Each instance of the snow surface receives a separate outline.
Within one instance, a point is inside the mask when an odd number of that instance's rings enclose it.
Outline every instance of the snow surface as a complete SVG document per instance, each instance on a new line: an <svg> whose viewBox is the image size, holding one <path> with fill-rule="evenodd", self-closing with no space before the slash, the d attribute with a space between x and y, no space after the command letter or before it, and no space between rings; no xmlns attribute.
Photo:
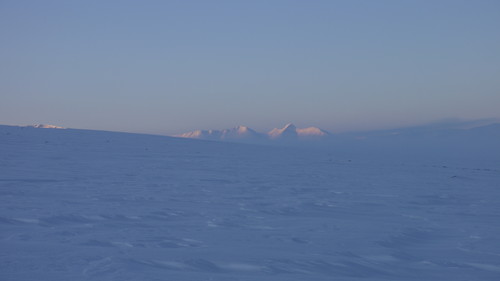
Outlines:
<svg viewBox="0 0 500 281"><path fill-rule="evenodd" d="M479 151L425 149L410 154L380 145L338 147L327 150L211 142L157 136L67 129L61 130L0 126L0 281L29 280L190 280L500 280L500 171L497 145L487 155L494 156L487 162Z"/></svg>

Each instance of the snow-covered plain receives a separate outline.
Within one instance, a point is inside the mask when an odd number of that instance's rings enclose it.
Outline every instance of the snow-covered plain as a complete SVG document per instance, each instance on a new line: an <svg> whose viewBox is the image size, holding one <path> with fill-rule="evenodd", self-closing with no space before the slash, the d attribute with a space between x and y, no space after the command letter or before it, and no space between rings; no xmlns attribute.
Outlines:
<svg viewBox="0 0 500 281"><path fill-rule="evenodd" d="M375 147L322 149L248 145L144 135L66 129L62 130L0 126L0 281L104 280L221 280L500 280L500 169L497 146L490 147L488 162L476 150L464 154L460 151L421 150L412 157L401 149L368 152Z"/></svg>

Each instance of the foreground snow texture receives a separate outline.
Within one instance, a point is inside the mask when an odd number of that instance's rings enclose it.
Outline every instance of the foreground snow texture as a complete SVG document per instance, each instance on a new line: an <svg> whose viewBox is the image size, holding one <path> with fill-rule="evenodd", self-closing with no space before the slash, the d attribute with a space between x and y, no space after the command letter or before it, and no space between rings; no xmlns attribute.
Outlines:
<svg viewBox="0 0 500 281"><path fill-rule="evenodd" d="M142 135L74 130L57 130L0 126L0 280L232 280L500 280L500 167L475 161L420 160L394 157L386 161L377 156L351 158L348 152L343 153L201 141Z"/></svg>

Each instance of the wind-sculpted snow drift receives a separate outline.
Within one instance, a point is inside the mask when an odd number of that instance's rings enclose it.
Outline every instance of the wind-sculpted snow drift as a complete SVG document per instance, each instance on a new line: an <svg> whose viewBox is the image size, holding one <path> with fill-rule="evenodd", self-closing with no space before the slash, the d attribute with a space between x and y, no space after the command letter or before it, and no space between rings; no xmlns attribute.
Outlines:
<svg viewBox="0 0 500 281"><path fill-rule="evenodd" d="M156 136L67 129L61 130L0 126L0 280L33 280L42 281L65 280L190 280L244 281L262 280L497 280L500 275L500 160L485 162L479 151L420 151L421 158L407 158L398 154L357 153L348 146L329 150L322 150L214 142ZM469 145L498 151L498 145L489 147L469 138ZM460 155L464 158L452 158L448 155Z"/></svg>

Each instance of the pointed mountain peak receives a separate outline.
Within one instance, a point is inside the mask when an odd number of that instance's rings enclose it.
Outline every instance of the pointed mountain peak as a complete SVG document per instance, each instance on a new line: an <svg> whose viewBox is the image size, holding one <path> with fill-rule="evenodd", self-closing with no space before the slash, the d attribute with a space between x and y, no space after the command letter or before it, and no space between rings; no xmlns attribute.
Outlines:
<svg viewBox="0 0 500 281"><path fill-rule="evenodd" d="M296 131L297 129L294 124L290 123L284 127L280 129L276 128L270 131L268 134L271 139L289 139L289 140L298 138L297 137L297 133Z"/></svg>

